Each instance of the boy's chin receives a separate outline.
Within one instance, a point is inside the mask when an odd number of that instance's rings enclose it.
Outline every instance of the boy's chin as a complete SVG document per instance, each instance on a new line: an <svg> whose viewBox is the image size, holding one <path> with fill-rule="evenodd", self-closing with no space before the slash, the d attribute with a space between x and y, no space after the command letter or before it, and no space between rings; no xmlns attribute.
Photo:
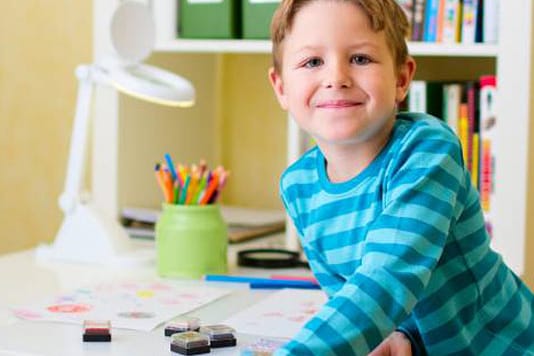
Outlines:
<svg viewBox="0 0 534 356"><path fill-rule="evenodd" d="M315 137L315 139L319 144L323 143L331 146L336 145L342 146L359 145L371 141L379 134L384 127L386 123L377 123L377 124L363 128L355 132L351 133L343 132L345 133L334 133L326 135L319 137Z"/></svg>

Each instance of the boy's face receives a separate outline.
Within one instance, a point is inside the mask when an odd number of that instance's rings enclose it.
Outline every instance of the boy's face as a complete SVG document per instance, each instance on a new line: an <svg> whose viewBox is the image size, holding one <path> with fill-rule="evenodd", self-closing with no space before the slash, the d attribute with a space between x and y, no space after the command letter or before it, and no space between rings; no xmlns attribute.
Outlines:
<svg viewBox="0 0 534 356"><path fill-rule="evenodd" d="M319 145L334 144L358 144L375 136L382 130L389 129L390 125L384 124L394 119L396 104L404 98L415 67L414 61L410 58L400 71L396 70L395 61L387 45L384 32L373 32L365 13L356 5L339 1L313 1L301 8L294 18L292 28L283 41L281 73L270 70L270 79L281 106L290 112L301 128L313 136Z"/></svg>

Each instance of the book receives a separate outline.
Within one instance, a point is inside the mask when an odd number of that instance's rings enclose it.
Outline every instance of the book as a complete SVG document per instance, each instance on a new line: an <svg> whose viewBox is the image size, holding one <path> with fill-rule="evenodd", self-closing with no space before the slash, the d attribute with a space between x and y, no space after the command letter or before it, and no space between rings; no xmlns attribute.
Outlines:
<svg viewBox="0 0 534 356"><path fill-rule="evenodd" d="M461 0L444 0L444 10L442 15L443 23L442 35L441 39L443 43L459 43L461 40L461 27L462 13Z"/></svg>
<svg viewBox="0 0 534 356"><path fill-rule="evenodd" d="M442 118L443 100L442 87L443 89L443 82L433 81L415 80L411 84L408 95L408 110L414 112L424 112L439 118Z"/></svg>
<svg viewBox="0 0 534 356"><path fill-rule="evenodd" d="M425 14L425 8L426 0L414 0L414 10L413 14L412 33L411 37L412 41L422 41L423 39L424 26Z"/></svg>
<svg viewBox="0 0 534 356"><path fill-rule="evenodd" d="M458 135L459 116L460 112L460 107L462 96L462 84L458 83L448 83L443 86L443 119L451 128Z"/></svg>
<svg viewBox="0 0 534 356"><path fill-rule="evenodd" d="M477 25L477 21L479 4L479 0L463 0L462 13L462 27L461 42L464 43L471 44L476 42Z"/></svg>
<svg viewBox="0 0 534 356"><path fill-rule="evenodd" d="M437 16L436 35L436 42L442 42L443 40L444 17L445 5L445 1L447 0L439 0L439 4Z"/></svg>
<svg viewBox="0 0 534 356"><path fill-rule="evenodd" d="M482 37L482 42L487 43L498 43L499 21L499 0L484 0L483 10Z"/></svg>
<svg viewBox="0 0 534 356"><path fill-rule="evenodd" d="M479 130L479 85L478 81L470 81L466 82L464 90L465 98L463 101L467 103L468 132L467 141L467 150L468 156L467 163L467 167L473 175L473 159L475 152L475 148L473 144L473 138L475 134L478 134Z"/></svg>
<svg viewBox="0 0 534 356"><path fill-rule="evenodd" d="M234 243L244 241L274 233L285 231L286 221L286 216L284 211L280 210L247 208L235 206L221 205L221 213L228 227L229 242ZM126 207L122 209L121 220L124 227L131 237L146 239L155 239L155 234L154 227L161 212L157 209L151 209L135 207Z"/></svg>
<svg viewBox="0 0 534 356"><path fill-rule="evenodd" d="M467 167L468 157L468 107L466 103L461 103L460 106L459 122L458 127L458 135L460 142L462 150L462 155L464 163Z"/></svg>
<svg viewBox="0 0 534 356"><path fill-rule="evenodd" d="M491 227L493 215L492 209L494 205L495 181L495 169L496 153L494 143L496 132L496 101L497 97L496 76L492 75L488 75L480 77L480 114L479 129L481 138L480 149L479 189L481 204L486 222L487 229L491 236Z"/></svg>
<svg viewBox="0 0 534 356"><path fill-rule="evenodd" d="M438 17L440 4L440 0L426 0L426 3L424 17L424 25L423 38L424 42L437 42L437 35Z"/></svg>

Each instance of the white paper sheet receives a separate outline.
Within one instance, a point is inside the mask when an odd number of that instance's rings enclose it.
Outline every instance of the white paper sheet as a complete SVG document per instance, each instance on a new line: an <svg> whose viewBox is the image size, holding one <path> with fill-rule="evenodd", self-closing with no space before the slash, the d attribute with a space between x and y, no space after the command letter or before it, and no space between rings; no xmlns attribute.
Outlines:
<svg viewBox="0 0 534 356"><path fill-rule="evenodd" d="M222 322L235 328L238 332L243 333L276 338L292 338L300 329L322 306L326 302L327 298L323 291L317 290L284 289L267 297L259 302L229 318Z"/></svg>
<svg viewBox="0 0 534 356"><path fill-rule="evenodd" d="M230 293L229 290L193 284L180 284L164 281L155 281L151 282L123 282L102 284L95 287L77 289L46 301L31 305L12 308L13 313L18 317L28 320L39 321L50 321L82 324L84 320L110 320L113 328L121 328L148 331L153 329L160 324L177 316L191 311Z"/></svg>

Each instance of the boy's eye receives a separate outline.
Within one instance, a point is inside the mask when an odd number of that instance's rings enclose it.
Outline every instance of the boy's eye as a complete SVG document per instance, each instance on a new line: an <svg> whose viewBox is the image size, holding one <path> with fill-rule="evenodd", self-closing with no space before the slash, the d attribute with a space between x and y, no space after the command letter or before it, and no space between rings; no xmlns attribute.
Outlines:
<svg viewBox="0 0 534 356"><path fill-rule="evenodd" d="M324 62L319 58L311 58L305 62L304 66L309 68L316 67L322 64Z"/></svg>
<svg viewBox="0 0 534 356"><path fill-rule="evenodd" d="M351 62L354 63L358 65L365 65L371 62L370 58L366 56L360 55L355 55L351 57Z"/></svg>

